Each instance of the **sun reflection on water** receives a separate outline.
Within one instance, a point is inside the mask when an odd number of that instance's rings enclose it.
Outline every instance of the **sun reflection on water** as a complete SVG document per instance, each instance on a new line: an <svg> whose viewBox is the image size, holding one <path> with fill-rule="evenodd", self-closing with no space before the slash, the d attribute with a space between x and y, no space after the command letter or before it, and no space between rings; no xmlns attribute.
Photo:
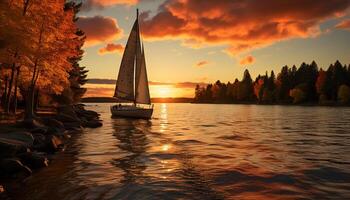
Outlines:
<svg viewBox="0 0 350 200"><path fill-rule="evenodd" d="M168 119L167 104L163 103L162 105L161 103L160 114L160 130L158 130L162 133L165 132L166 128L167 130L168 124Z"/></svg>

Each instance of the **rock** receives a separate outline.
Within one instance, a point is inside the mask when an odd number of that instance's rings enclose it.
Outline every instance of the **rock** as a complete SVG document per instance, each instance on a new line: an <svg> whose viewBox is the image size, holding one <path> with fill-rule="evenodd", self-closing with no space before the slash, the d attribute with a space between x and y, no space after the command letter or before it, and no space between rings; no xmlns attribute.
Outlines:
<svg viewBox="0 0 350 200"><path fill-rule="evenodd" d="M74 107L71 105L66 105L62 106L59 106L57 109L58 113L60 114L64 114L70 116L74 117L72 118L77 118Z"/></svg>
<svg viewBox="0 0 350 200"><path fill-rule="evenodd" d="M23 143L26 148L32 148L34 140L34 139L31 133L22 131L24 132L15 132L3 134L0 134L0 138L3 138L18 141Z"/></svg>
<svg viewBox="0 0 350 200"><path fill-rule="evenodd" d="M20 141L5 138L1 138L0 136L0 158L12 157L18 153L28 152L28 148L26 146L26 144Z"/></svg>
<svg viewBox="0 0 350 200"><path fill-rule="evenodd" d="M54 152L58 151L58 150L63 148L64 145L62 140L56 136L54 135L49 135L47 136L46 137L46 141L45 139L46 147L46 151L50 152Z"/></svg>
<svg viewBox="0 0 350 200"><path fill-rule="evenodd" d="M34 133L33 136L34 137L34 141L33 148L39 150L45 149L46 147L46 140L45 135L38 133Z"/></svg>
<svg viewBox="0 0 350 200"><path fill-rule="evenodd" d="M93 111L85 110L80 110L76 112L78 113L77 114L80 118L84 118L88 121L93 120L97 120L99 118L99 114Z"/></svg>
<svg viewBox="0 0 350 200"><path fill-rule="evenodd" d="M85 123L83 123L83 127L95 128L100 127L103 125L102 122L95 120L91 120L93 121L88 121Z"/></svg>
<svg viewBox="0 0 350 200"><path fill-rule="evenodd" d="M46 134L48 132L48 128L46 127L37 127L39 128L35 128L29 131L33 134L36 133L42 134Z"/></svg>
<svg viewBox="0 0 350 200"><path fill-rule="evenodd" d="M79 133L83 131L83 129L80 125L80 127L73 127L69 128L68 133L75 134L75 133Z"/></svg>
<svg viewBox="0 0 350 200"><path fill-rule="evenodd" d="M83 125L79 122L65 122L64 125L67 130L70 130L81 129L81 125Z"/></svg>
<svg viewBox="0 0 350 200"><path fill-rule="evenodd" d="M0 165L0 173L2 173L4 175L12 175L20 173L25 173L23 174L29 175L32 173L31 169L21 163L18 159L12 158L9 158L1 160Z"/></svg>
<svg viewBox="0 0 350 200"><path fill-rule="evenodd" d="M30 167L32 169L36 169L49 166L48 165L49 161L46 156L43 155L39 153L33 152L29 152L18 155L18 156L21 160L23 164Z"/></svg>
<svg viewBox="0 0 350 200"><path fill-rule="evenodd" d="M42 123L35 119L24 119L22 123L25 128L32 129L45 127Z"/></svg>
<svg viewBox="0 0 350 200"><path fill-rule="evenodd" d="M81 122L81 121L78 117L65 114L60 113L60 115L59 113L56 117L56 119L59 121L63 122L63 124L67 122Z"/></svg>
<svg viewBox="0 0 350 200"><path fill-rule="evenodd" d="M64 131L65 129L64 124L60 121L57 120L53 118L49 118L45 119L45 125L49 127L50 128L55 128L59 130L60 131Z"/></svg>

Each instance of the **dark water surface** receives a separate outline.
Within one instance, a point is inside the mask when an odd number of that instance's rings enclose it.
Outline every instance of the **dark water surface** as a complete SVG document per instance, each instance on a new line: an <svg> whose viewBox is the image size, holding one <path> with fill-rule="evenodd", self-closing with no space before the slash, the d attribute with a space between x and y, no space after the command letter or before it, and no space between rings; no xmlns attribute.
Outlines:
<svg viewBox="0 0 350 200"><path fill-rule="evenodd" d="M97 129L86 129L84 133L74 136L66 151L57 156L51 165L30 177L20 189L13 195L14 199L47 199L51 200L74 199L184 199L350 199L350 108L277 106L231 105L156 104L153 120L110 119L109 104L89 104L89 108L100 112L105 125Z"/></svg>

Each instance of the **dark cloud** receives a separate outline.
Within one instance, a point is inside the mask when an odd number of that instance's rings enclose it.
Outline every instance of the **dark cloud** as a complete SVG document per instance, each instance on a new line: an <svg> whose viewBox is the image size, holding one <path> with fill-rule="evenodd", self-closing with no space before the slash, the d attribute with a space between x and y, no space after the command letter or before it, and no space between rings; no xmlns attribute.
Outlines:
<svg viewBox="0 0 350 200"><path fill-rule="evenodd" d="M118 24L117 20L111 17L97 16L93 16L95 17L80 17L78 21L76 23L79 28L84 31L87 37L86 40L86 45L93 45L104 42L109 41L116 39L119 39L122 35L122 30L118 25Z"/></svg>
<svg viewBox="0 0 350 200"><path fill-rule="evenodd" d="M200 61L196 63L195 66L196 67L200 68L203 67L209 63L208 61Z"/></svg>

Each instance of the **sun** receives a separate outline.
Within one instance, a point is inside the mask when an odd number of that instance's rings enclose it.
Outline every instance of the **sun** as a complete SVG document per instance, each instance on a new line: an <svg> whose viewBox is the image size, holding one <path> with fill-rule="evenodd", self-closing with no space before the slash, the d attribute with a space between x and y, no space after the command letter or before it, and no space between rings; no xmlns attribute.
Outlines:
<svg viewBox="0 0 350 200"><path fill-rule="evenodd" d="M163 85L159 86L153 86L151 89L152 94L153 92L152 96L155 97L159 97L163 98L168 97L172 97L174 92L173 93L173 89L172 86L168 85Z"/></svg>

